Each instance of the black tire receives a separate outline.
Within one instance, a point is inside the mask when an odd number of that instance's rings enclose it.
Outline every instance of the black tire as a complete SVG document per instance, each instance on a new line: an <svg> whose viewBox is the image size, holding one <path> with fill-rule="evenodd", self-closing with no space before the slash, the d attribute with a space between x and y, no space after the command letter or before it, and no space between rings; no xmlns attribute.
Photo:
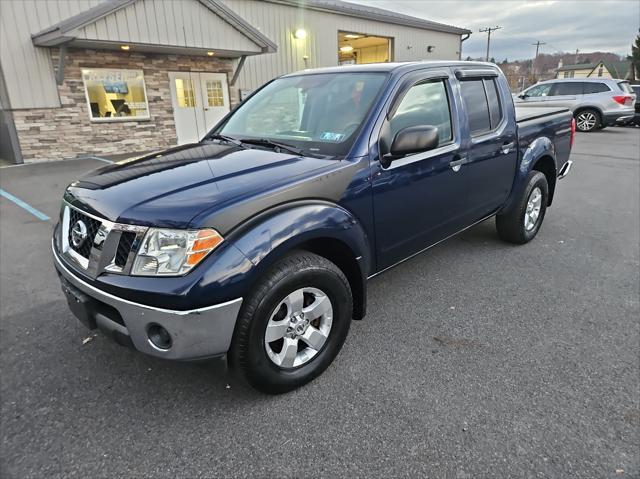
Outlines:
<svg viewBox="0 0 640 479"><path fill-rule="evenodd" d="M538 171L532 171L528 174L526 186L522 192L521 196L516 200L516 204L507 213L496 215L496 226L499 237L505 241L516 244L523 244L532 240L537 234L541 226L545 215L548 199L548 185L547 180L544 174ZM536 220L530 230L525 227L525 216L529 199L536 188L539 188L541 195L540 210Z"/></svg>
<svg viewBox="0 0 640 479"><path fill-rule="evenodd" d="M277 394L290 391L303 385L320 375L332 362L339 352L347 336L352 318L353 302L350 285L344 274L335 264L320 256L304 251L297 251L285 257L270 268L256 285L243 303L236 325L228 357L232 367L240 371L249 384L260 391L271 394ZM270 359L265 344L266 326L277 308L291 293L301 288L315 288L320 290L330 299L333 310L331 327L323 345L308 362L296 367L282 368ZM301 341L302 346L307 346Z"/></svg>
<svg viewBox="0 0 640 479"><path fill-rule="evenodd" d="M574 117L576 121L576 127L578 131L583 132L591 132L596 131L601 128L602 123L602 119L600 114L597 110L590 108L586 108L579 110L575 113ZM589 123L588 127L586 122L581 121L584 116L584 120L593 118L596 123Z"/></svg>

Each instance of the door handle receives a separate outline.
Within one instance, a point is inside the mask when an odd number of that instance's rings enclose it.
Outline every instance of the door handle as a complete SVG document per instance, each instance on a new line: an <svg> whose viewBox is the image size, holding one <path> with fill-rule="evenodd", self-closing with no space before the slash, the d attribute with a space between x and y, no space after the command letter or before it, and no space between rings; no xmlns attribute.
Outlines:
<svg viewBox="0 0 640 479"><path fill-rule="evenodd" d="M515 142L505 142L501 147L500 151L504 154L506 154L510 153L511 150L514 146L515 148Z"/></svg>
<svg viewBox="0 0 640 479"><path fill-rule="evenodd" d="M453 157L454 159L449 164L451 168L454 172L458 172L463 164L467 162L468 160L468 156L466 155L457 154Z"/></svg>

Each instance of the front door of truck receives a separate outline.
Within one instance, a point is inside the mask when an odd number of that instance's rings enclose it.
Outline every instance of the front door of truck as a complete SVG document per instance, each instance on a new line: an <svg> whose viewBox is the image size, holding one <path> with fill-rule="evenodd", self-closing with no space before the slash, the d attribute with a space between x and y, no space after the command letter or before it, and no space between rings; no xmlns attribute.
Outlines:
<svg viewBox="0 0 640 479"><path fill-rule="evenodd" d="M452 108L455 104L448 71L426 71L412 75L405 79L377 125L381 129L372 139L372 152L373 198L377 252L377 269L382 270L456 232L464 226L467 194L465 174L461 167L465 160L466 152L461 149L460 131L456 124L457 113L452 113ZM429 125L438 127L439 145L435 149L410 155L388 162L384 158L395 135L402 129L418 125Z"/></svg>

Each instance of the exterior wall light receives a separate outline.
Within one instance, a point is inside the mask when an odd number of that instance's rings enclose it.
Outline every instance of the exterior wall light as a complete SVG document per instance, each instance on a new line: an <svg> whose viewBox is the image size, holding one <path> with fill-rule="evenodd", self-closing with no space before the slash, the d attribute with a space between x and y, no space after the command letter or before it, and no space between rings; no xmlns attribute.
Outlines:
<svg viewBox="0 0 640 479"><path fill-rule="evenodd" d="M294 33L294 37L301 40L306 38L307 34L306 30L301 28L298 28Z"/></svg>

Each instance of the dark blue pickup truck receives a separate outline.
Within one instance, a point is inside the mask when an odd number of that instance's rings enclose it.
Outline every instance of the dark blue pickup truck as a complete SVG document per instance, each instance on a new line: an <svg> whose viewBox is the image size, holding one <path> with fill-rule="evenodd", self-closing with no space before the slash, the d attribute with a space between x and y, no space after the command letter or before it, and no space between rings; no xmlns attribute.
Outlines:
<svg viewBox="0 0 640 479"><path fill-rule="evenodd" d="M506 80L494 64L465 62L425 62L419 63L359 65L306 71L281 77L266 84L230 113L200 142L106 166L71 184L65 191L59 220L52 242L54 262L71 310L89 328L98 328L118 342L154 356L171 359L200 359L225 355L253 386L270 394L288 391L315 378L334 360L345 340L351 320L365 317L368 279L457 233L495 215L498 235L508 242L523 244L534 238L553 199L558 180L570 171L569 157L575 126L569 110L528 108L516 112Z"/></svg>

